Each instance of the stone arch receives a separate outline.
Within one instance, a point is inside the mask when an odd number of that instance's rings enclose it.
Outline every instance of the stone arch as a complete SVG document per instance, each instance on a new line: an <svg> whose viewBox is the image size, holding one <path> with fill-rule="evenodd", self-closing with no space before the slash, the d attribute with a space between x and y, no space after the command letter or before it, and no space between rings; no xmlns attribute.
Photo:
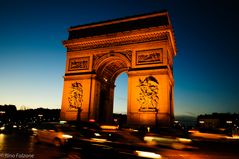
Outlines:
<svg viewBox="0 0 239 159"><path fill-rule="evenodd" d="M173 120L174 113L173 90L174 86L173 71L173 58L176 54L176 45L172 25L167 12L159 12L155 13L125 18L73 27L69 28L69 37L63 43L67 50L66 71L65 71L61 113L61 120L77 120L78 115L82 120L86 121L92 119L98 122L110 122L112 121L115 80L120 73L127 72L128 76L127 119L127 124L139 126L146 125L169 125ZM83 90L81 94L82 103L81 104L82 111L73 108L69 109L70 105L69 100L72 90L72 84L80 82Z"/></svg>

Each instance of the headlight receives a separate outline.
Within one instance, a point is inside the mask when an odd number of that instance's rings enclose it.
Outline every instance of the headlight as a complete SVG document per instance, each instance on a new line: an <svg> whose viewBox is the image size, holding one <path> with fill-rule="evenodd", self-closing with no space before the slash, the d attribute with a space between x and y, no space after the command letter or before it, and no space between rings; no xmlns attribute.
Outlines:
<svg viewBox="0 0 239 159"><path fill-rule="evenodd" d="M102 136L98 133L94 133L95 136Z"/></svg>
<svg viewBox="0 0 239 159"><path fill-rule="evenodd" d="M192 140L191 139L183 138L178 138L179 141L183 143L190 143Z"/></svg>
<svg viewBox="0 0 239 159"><path fill-rule="evenodd" d="M66 139L70 138L74 138L73 137L72 135L64 134L61 136L64 138L68 138Z"/></svg>
<svg viewBox="0 0 239 159"><path fill-rule="evenodd" d="M92 141L97 142L101 142L102 143L107 141L107 139L95 138L91 138Z"/></svg>
<svg viewBox="0 0 239 159"><path fill-rule="evenodd" d="M4 130L5 128L3 125L1 128L0 126L0 130Z"/></svg>
<svg viewBox="0 0 239 159"><path fill-rule="evenodd" d="M153 152L141 151L136 150L136 154L140 157L150 158L155 159L160 159L161 157L162 156L158 154Z"/></svg>
<svg viewBox="0 0 239 159"><path fill-rule="evenodd" d="M33 131L37 131L37 129L35 128L30 129Z"/></svg>
<svg viewBox="0 0 239 159"><path fill-rule="evenodd" d="M144 141L150 142L151 141L155 138L150 136L145 136L144 139Z"/></svg>

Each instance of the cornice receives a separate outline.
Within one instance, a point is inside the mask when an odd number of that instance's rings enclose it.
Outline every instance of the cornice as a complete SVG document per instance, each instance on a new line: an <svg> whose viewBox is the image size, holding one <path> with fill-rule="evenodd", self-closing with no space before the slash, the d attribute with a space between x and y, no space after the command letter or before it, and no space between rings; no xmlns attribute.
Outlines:
<svg viewBox="0 0 239 159"><path fill-rule="evenodd" d="M117 24L119 23L132 21L141 19L145 19L153 17L161 16L165 15L168 16L168 12L166 11L161 11L163 12L158 12L150 14L141 15L137 15L132 17L128 17L116 19L111 20L102 22L93 23L91 24L81 25L69 28L69 31L71 31L83 29L97 27L113 24ZM170 24L171 26L171 21Z"/></svg>
<svg viewBox="0 0 239 159"><path fill-rule="evenodd" d="M166 40L169 38L171 38L170 34L168 30L164 31L157 31L144 33L140 33L131 35L113 36L111 35L110 37L106 35L96 38L97 37L81 39L72 40L68 40L63 42L64 46L66 47L68 52L75 51L85 50L90 49L103 48L113 46L118 46L132 44L146 42L161 40Z"/></svg>
<svg viewBox="0 0 239 159"><path fill-rule="evenodd" d="M161 32L171 28L168 26L159 26L157 27L146 28L135 30L127 31L114 33L101 35L94 36L81 38L67 40L63 41L63 43L65 47L76 44L80 44L86 42L96 41L108 39L112 39L126 37L133 36L137 35L146 34L157 32Z"/></svg>
<svg viewBox="0 0 239 159"><path fill-rule="evenodd" d="M145 28L143 29L131 31L120 32L111 34L107 34L98 36L94 36L90 37L67 40L63 41L64 46L66 47L68 52L85 50L101 48L109 47L114 46L119 46L124 45L135 44L145 42L157 41L162 40L169 40L171 44L173 49L174 55L176 55L176 45L175 41L174 34L171 27L169 26L161 26L159 27Z"/></svg>

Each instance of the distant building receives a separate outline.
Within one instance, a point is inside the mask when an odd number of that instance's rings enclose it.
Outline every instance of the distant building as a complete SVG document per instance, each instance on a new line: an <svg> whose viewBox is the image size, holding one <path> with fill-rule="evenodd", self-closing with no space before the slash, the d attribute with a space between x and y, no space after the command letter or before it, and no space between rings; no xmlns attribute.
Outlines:
<svg viewBox="0 0 239 159"><path fill-rule="evenodd" d="M191 129L196 127L197 123L197 118L192 116L175 116L175 124L180 124L181 127L187 129Z"/></svg>
<svg viewBox="0 0 239 159"><path fill-rule="evenodd" d="M197 119L197 127L201 130L221 130L226 131L232 133L233 131L238 129L239 125L239 114L233 113L235 114L225 113L215 113L211 114L199 115Z"/></svg>
<svg viewBox="0 0 239 159"><path fill-rule="evenodd" d="M214 128L212 129L216 128L220 128L220 119L216 118L217 119L213 118L200 118L200 120L198 122L199 127L206 128Z"/></svg>
<svg viewBox="0 0 239 159"><path fill-rule="evenodd" d="M60 113L60 109L46 109L42 108L32 109L21 110L17 110L15 105L0 105L0 125L6 124L10 124L29 123L36 123L50 121L59 121Z"/></svg>

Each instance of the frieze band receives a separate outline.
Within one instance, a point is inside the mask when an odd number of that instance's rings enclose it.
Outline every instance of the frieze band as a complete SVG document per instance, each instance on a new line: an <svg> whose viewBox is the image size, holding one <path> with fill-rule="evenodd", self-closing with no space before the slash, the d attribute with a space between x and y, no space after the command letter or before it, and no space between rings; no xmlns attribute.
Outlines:
<svg viewBox="0 0 239 159"><path fill-rule="evenodd" d="M85 42L81 43L77 43L77 41L75 40L69 40L64 42L64 45L67 46L67 50L68 52L73 51L87 50L88 49L102 48L115 46L119 46L133 44L145 42L148 42L160 40L167 40L169 35L169 33L165 32L161 32L157 33L153 33L144 35L128 37L122 37L109 40L102 40Z"/></svg>

